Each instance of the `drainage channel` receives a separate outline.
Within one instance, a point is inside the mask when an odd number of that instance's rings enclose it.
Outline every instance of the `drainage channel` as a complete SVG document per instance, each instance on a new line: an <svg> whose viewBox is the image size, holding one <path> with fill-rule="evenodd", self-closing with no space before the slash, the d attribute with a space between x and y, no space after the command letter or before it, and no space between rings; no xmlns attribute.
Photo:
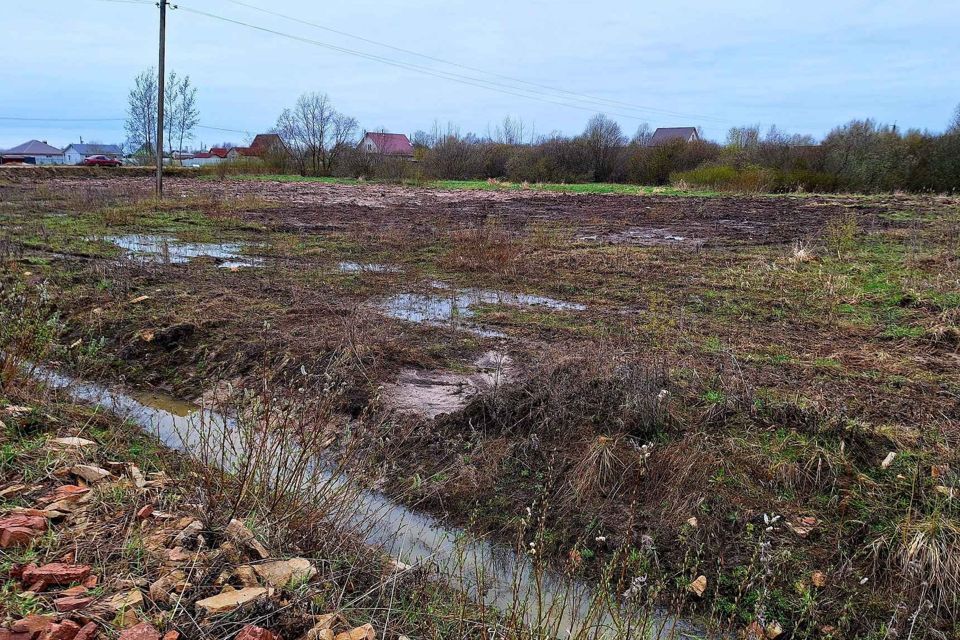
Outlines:
<svg viewBox="0 0 960 640"><path fill-rule="evenodd" d="M471 536L467 531L446 526L434 517L415 512L377 492L363 490L358 496L351 524L375 522L375 526L358 526L364 541L409 565L435 567L442 576L490 606L506 612L518 602L525 602L524 618L531 626L558 630L561 638L581 637L598 638L623 636L625 629L632 628L631 637L663 638L708 638L702 626L660 609L632 620L623 611L612 611L609 603L605 603L606 611L598 615L594 606L594 588L551 572L536 571L528 558L519 556L511 548ZM49 369L37 368L34 375L48 386L62 390L76 401L93 404L136 424L169 448L188 453L197 446L201 430L209 434L212 425L227 438L236 431L236 421L228 416L156 393L130 393L77 379ZM348 477L327 477L337 483L348 484Z"/></svg>

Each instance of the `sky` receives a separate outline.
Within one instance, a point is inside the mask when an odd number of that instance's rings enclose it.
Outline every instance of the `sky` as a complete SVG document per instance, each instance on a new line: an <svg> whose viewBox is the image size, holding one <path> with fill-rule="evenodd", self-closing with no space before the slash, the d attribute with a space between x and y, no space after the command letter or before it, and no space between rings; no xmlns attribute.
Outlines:
<svg viewBox="0 0 960 640"><path fill-rule="evenodd" d="M603 112L618 121L628 136L640 126L699 126L708 138L722 140L730 126L753 124L821 137L837 124L868 117L905 127L942 131L960 100L960 3L956 0L705 1L585 0L406 0L397 3L380 0L178 0L168 19L167 68L190 76L198 88L202 125L191 145L198 148L228 141L240 144L273 126L280 112L305 92L326 92L339 110L357 118L361 129L409 133L431 129L436 122L485 135L507 115L524 120L527 131L577 133L594 113ZM127 94L136 74L157 64L158 8L141 0L0 0L0 27L4 52L0 59L0 149L38 138L60 147L79 141L122 142Z"/></svg>

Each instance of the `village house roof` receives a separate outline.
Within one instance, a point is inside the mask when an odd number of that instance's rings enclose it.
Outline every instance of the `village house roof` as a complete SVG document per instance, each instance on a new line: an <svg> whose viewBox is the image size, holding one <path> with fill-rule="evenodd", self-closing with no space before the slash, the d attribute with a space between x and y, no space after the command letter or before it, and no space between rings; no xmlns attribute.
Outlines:
<svg viewBox="0 0 960 640"><path fill-rule="evenodd" d="M414 149L408 138L405 134L381 133L367 132L364 139L369 139L376 147L379 153L387 155L410 156L414 155Z"/></svg>
<svg viewBox="0 0 960 640"><path fill-rule="evenodd" d="M654 133L649 142L649 146L655 146L676 141L691 142L699 139L699 135L695 127L667 127L665 128L657 128Z"/></svg>
<svg viewBox="0 0 960 640"><path fill-rule="evenodd" d="M228 156L230 149L224 148L211 148L209 153L219 158L224 159Z"/></svg>
<svg viewBox="0 0 960 640"><path fill-rule="evenodd" d="M257 154L267 153L274 149L283 147L283 142L281 138L278 134L258 134L252 142L249 148L257 152Z"/></svg>
<svg viewBox="0 0 960 640"><path fill-rule="evenodd" d="M25 156L63 156L63 151L48 144L37 140L31 140L13 148L4 151L4 155Z"/></svg>
<svg viewBox="0 0 960 640"><path fill-rule="evenodd" d="M108 144L70 144L64 149L64 153L72 149L78 153L86 156L97 155L115 155L119 156L123 155L122 149L118 145Z"/></svg>

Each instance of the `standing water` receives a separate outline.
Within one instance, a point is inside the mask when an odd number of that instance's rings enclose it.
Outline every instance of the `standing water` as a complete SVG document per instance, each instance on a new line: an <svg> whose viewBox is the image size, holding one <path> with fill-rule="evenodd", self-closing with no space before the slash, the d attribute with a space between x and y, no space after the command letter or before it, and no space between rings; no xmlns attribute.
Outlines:
<svg viewBox="0 0 960 640"><path fill-rule="evenodd" d="M359 494L352 520L368 545L382 549L405 564L437 567L443 576L491 606L506 611L521 604L525 621L535 627L554 630L562 638L630 637L637 637L637 621L605 602L605 610L598 614L594 606L595 589L552 573L535 570L528 558L519 556L510 548L473 537L464 530L445 526L436 518L414 512L377 492L365 491ZM50 370L38 369L36 375L51 387L62 389L75 400L95 404L138 425L169 448L189 453L198 447L202 425L215 427L228 439L237 422L231 417L159 394L151 393L125 393L96 384L80 381ZM639 636L651 638L704 637L703 629L662 610L642 616L642 624L649 628ZM349 482L348 477L333 478L342 485ZM359 526L374 521L376 526Z"/></svg>

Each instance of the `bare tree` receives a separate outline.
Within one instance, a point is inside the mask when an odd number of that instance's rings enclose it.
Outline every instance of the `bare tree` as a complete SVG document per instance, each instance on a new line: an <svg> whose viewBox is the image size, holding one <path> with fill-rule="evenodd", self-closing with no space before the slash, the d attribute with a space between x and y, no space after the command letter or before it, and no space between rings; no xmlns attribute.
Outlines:
<svg viewBox="0 0 960 640"><path fill-rule="evenodd" d="M181 78L172 71L165 86L165 132L168 143L168 150L172 155L174 151L182 151L184 142L193 138L193 130L199 123L199 110L197 106L197 88L193 86L189 76Z"/></svg>
<svg viewBox="0 0 960 640"><path fill-rule="evenodd" d="M619 124L603 114L598 114L590 119L582 136L589 153L594 180L601 181L609 179L614 171L617 157L626 141Z"/></svg>
<svg viewBox="0 0 960 640"><path fill-rule="evenodd" d="M514 118L508 115L504 117L501 124L497 125L496 129L490 137L493 141L502 144L515 145L524 144L526 140L527 136L526 126L522 118Z"/></svg>
<svg viewBox="0 0 960 640"><path fill-rule="evenodd" d="M302 174L329 175L337 160L352 143L358 126L356 120L335 110L327 94L309 93L301 96L293 108L284 110L278 120L276 129L286 143L295 163Z"/></svg>
<svg viewBox="0 0 960 640"><path fill-rule="evenodd" d="M953 118L948 126L947 131L949 133L953 133L960 134L960 104L958 104L954 112Z"/></svg>
<svg viewBox="0 0 960 640"><path fill-rule="evenodd" d="M643 122L638 127L631 141L634 144L643 147L648 146L653 136L653 131L648 122Z"/></svg>
<svg viewBox="0 0 960 640"><path fill-rule="evenodd" d="M127 118L125 124L125 129L129 145L135 152L151 157L155 156L155 143L157 123L157 101L158 83L156 71L151 68L138 75L134 81L134 85L129 94L128 99Z"/></svg>

